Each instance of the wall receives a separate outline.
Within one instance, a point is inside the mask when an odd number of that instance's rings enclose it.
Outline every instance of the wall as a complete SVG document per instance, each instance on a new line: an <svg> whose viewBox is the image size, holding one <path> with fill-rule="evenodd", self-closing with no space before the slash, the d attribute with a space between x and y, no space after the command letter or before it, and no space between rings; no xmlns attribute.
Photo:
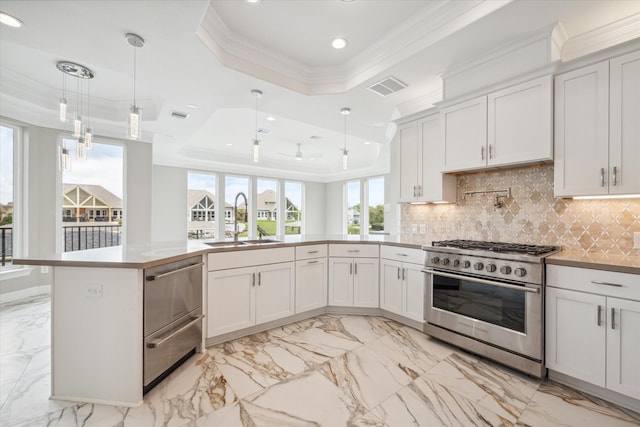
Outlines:
<svg viewBox="0 0 640 427"><path fill-rule="evenodd" d="M151 239L155 242L185 240L187 233L187 169L172 167L154 165L152 171L152 203L151 226Z"/></svg>
<svg viewBox="0 0 640 427"><path fill-rule="evenodd" d="M640 255L640 250L633 249L633 232L640 232L640 199L588 200L557 199L553 197L553 165L484 172L461 175L457 178L457 205L401 205L401 235L405 240L428 245L434 240L463 239L499 241L523 243L559 245L568 250L623 255ZM511 186L513 197L506 200L504 208L494 208L492 195L462 195L464 191L507 188ZM411 234L411 224L426 224L426 234Z"/></svg>
<svg viewBox="0 0 640 427"><path fill-rule="evenodd" d="M118 141L124 143L126 147L125 152L125 203L124 207L125 219L124 224L126 244L131 245L145 244L151 241L151 220L152 210L152 144L143 142L125 141Z"/></svg>
<svg viewBox="0 0 640 427"><path fill-rule="evenodd" d="M325 233L330 235L343 234L343 218L345 214L343 210L343 181L326 183L325 197L326 201L325 208Z"/></svg>
<svg viewBox="0 0 640 427"><path fill-rule="evenodd" d="M304 213L305 219L305 234L312 234L316 235L325 233L325 216L324 212L326 203L325 192L326 184L313 182L304 182L305 190L304 189L305 200Z"/></svg>

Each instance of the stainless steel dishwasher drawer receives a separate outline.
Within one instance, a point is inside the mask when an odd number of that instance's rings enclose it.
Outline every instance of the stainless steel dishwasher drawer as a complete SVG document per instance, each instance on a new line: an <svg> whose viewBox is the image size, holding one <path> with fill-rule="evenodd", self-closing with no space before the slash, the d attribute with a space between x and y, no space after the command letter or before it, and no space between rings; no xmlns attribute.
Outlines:
<svg viewBox="0 0 640 427"><path fill-rule="evenodd" d="M143 383L146 387L155 379L201 343L202 335L202 321L203 317L200 307L191 313L159 330L144 339L144 376Z"/></svg>

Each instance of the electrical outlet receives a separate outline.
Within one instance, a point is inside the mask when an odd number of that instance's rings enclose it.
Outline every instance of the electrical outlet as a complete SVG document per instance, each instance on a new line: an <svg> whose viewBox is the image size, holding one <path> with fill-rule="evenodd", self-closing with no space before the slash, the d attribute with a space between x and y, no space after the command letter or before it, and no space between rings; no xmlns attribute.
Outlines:
<svg viewBox="0 0 640 427"><path fill-rule="evenodd" d="M420 224L420 234L425 234L426 230L426 225L424 224Z"/></svg>
<svg viewBox="0 0 640 427"><path fill-rule="evenodd" d="M640 249L640 232L634 232L633 235L634 239L634 243L633 248L636 249Z"/></svg>
<svg viewBox="0 0 640 427"><path fill-rule="evenodd" d="M411 232L413 233L417 233L417 224L412 224L411 227Z"/></svg>
<svg viewBox="0 0 640 427"><path fill-rule="evenodd" d="M86 295L87 297L96 298L102 298L103 296L103 286L102 284L94 283L89 283L91 284L87 284L86 291Z"/></svg>
<svg viewBox="0 0 640 427"><path fill-rule="evenodd" d="M49 267L47 266L41 266L41 274L47 274L49 271Z"/></svg>

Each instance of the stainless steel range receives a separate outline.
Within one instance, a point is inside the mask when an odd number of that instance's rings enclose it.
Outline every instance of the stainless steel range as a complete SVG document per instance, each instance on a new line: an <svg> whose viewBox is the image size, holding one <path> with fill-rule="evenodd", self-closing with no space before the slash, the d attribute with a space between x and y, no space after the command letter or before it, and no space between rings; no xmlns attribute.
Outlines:
<svg viewBox="0 0 640 427"><path fill-rule="evenodd" d="M544 336L543 319L544 285L545 279L544 258L558 251L559 247L462 240L434 241L431 246L422 246L426 253L425 267L422 271L426 273L425 314L425 333L537 377L544 376L543 349Z"/></svg>

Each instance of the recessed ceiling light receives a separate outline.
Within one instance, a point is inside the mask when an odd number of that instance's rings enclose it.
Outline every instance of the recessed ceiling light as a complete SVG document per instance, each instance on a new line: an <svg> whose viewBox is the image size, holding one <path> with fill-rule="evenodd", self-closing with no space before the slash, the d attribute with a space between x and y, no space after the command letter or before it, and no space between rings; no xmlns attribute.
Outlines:
<svg viewBox="0 0 640 427"><path fill-rule="evenodd" d="M23 22L17 18L4 12L0 12L0 23L4 24L11 27L18 28L22 26Z"/></svg>
<svg viewBox="0 0 640 427"><path fill-rule="evenodd" d="M348 43L348 42L346 39L342 38L335 38L332 42L332 44L333 48L337 49L341 49L345 47Z"/></svg>
<svg viewBox="0 0 640 427"><path fill-rule="evenodd" d="M276 118L272 116L268 116L267 118L266 116L266 120L271 121L275 121L276 119Z"/></svg>
<svg viewBox="0 0 640 427"><path fill-rule="evenodd" d="M196 109L198 108L197 105L191 104L189 104L185 105L189 108Z"/></svg>
<svg viewBox="0 0 640 427"><path fill-rule="evenodd" d="M228 146L232 146L232 143L227 143L224 145Z"/></svg>
<svg viewBox="0 0 640 427"><path fill-rule="evenodd" d="M369 145L372 143L370 141L366 141L365 140L364 145Z"/></svg>
<svg viewBox="0 0 640 427"><path fill-rule="evenodd" d="M245 0L249 3L256 3L260 0Z"/></svg>

